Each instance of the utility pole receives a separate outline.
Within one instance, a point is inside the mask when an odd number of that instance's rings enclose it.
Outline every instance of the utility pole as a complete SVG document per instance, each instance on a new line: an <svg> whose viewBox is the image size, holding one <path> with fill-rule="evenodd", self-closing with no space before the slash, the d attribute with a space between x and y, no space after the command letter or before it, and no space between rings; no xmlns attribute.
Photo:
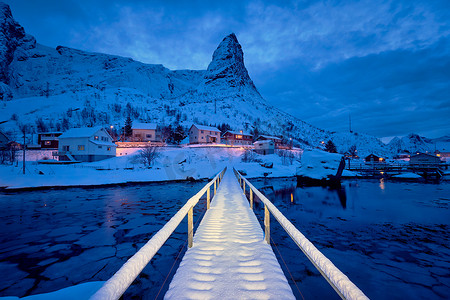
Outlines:
<svg viewBox="0 0 450 300"><path fill-rule="evenodd" d="M352 133L351 124L351 116L349 113L349 129L350 133Z"/></svg>
<svg viewBox="0 0 450 300"><path fill-rule="evenodd" d="M26 128L24 125L23 130L23 136L24 140L23 145L23 174L25 174L25 152L26 147L25 143L26 135L25 133L26 133L25 127Z"/></svg>

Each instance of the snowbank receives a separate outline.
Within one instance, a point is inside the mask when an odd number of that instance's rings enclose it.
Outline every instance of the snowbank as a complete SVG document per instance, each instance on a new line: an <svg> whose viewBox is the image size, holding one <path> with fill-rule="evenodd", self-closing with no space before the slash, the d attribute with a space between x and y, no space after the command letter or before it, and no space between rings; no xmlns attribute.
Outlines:
<svg viewBox="0 0 450 300"><path fill-rule="evenodd" d="M392 178L407 179L418 179L423 177L415 173L409 172L406 173L404 173L392 176Z"/></svg>
<svg viewBox="0 0 450 300"><path fill-rule="evenodd" d="M337 172L342 155L338 154L325 152L320 150L311 150L307 151L304 151L301 160L301 166L298 170L296 174L318 180L325 179L330 175L335 176Z"/></svg>

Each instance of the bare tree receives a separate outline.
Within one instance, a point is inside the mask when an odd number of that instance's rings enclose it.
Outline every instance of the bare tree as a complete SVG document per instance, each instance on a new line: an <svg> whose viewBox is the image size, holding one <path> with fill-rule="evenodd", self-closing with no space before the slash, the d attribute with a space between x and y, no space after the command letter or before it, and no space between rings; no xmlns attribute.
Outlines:
<svg viewBox="0 0 450 300"><path fill-rule="evenodd" d="M282 160L282 164L285 165L292 165L295 158L295 156L293 152L288 150L281 149L277 151L278 156L280 156Z"/></svg>
<svg viewBox="0 0 450 300"><path fill-rule="evenodd" d="M140 153L141 162L147 167L151 167L155 161L160 155L159 147L153 146L150 146L143 148Z"/></svg>
<svg viewBox="0 0 450 300"><path fill-rule="evenodd" d="M244 152L241 157L241 161L244 162L261 162L261 159L259 159L257 154L252 150L248 149L245 149Z"/></svg>

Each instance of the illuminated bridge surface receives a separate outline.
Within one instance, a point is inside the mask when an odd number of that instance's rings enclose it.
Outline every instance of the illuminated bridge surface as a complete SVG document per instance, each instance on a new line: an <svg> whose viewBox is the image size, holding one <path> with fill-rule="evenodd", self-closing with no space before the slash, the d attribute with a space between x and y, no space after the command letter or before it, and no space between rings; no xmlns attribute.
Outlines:
<svg viewBox="0 0 450 300"><path fill-rule="evenodd" d="M225 173L224 177L211 204L211 208L206 213L195 234L193 247L187 251L175 275L165 296L166 299L275 299L295 299L291 289L271 248L264 240L264 234L259 223L249 205L248 201L245 197L232 171Z"/></svg>

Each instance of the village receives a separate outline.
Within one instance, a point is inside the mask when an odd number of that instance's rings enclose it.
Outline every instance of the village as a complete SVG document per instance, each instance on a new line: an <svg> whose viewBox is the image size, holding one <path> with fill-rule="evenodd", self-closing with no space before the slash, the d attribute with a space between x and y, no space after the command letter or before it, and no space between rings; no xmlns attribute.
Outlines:
<svg viewBox="0 0 450 300"><path fill-rule="evenodd" d="M204 125L192 124L186 135L183 129L169 133L164 133L161 127L154 123L145 123L135 122L128 130L125 125L123 132L129 131L129 135L125 133L121 135L114 134L113 126L107 127L98 126L94 127L72 128L64 132L42 132L37 134L37 143L31 143L25 144L10 140L6 134L0 132L0 148L3 152L24 149L30 151L39 150L45 152L44 159L49 163L62 163L95 162L101 160L133 153L132 149L137 149L149 147L171 147L183 145L248 148L261 155L273 154L276 149L292 149L292 143L285 143L281 137L262 135L256 136L242 131L220 130L216 127ZM7 159L6 154L2 155Z"/></svg>
<svg viewBox="0 0 450 300"><path fill-rule="evenodd" d="M102 184L121 182L195 179L208 178L218 168L212 161L222 160L221 164L237 163L254 177L279 177L306 176L318 181L322 185L329 177L360 178L386 178L416 180L428 179L438 180L448 175L448 163L450 153L436 151L436 153L401 153L391 157L385 157L372 153L360 159L356 148L344 153L338 154L332 141L323 141L315 148L303 149L293 146L292 140L281 137L266 135L256 135L240 130L233 130L226 125L214 126L192 124L187 131L181 125L170 129L155 123L146 123L128 120L123 127L116 131L113 125L103 126L72 128L64 132L41 132L34 136L35 143L22 143L10 140L6 134L0 132L0 149L2 165L16 167L16 173L28 174L29 183L23 185L16 179L14 187L29 187L47 185L47 180L35 175L47 175L60 166L87 167L97 170L128 169L150 169L154 167L152 175L126 176L117 174L114 180L103 174L104 180L92 180L96 175L89 176L81 172L78 179L69 178L65 182L53 183L59 185ZM202 165L201 159L209 165L193 176L192 172L184 172L187 166ZM312 160L307 155L302 159L304 151L314 153ZM340 160L344 160L345 166L338 172ZM167 170L164 175L158 175L159 168ZM1 186L9 186L5 179ZM168 171L168 160L173 170ZM204 157L200 159L198 153L203 153ZM316 165L314 170L310 165Z"/></svg>

